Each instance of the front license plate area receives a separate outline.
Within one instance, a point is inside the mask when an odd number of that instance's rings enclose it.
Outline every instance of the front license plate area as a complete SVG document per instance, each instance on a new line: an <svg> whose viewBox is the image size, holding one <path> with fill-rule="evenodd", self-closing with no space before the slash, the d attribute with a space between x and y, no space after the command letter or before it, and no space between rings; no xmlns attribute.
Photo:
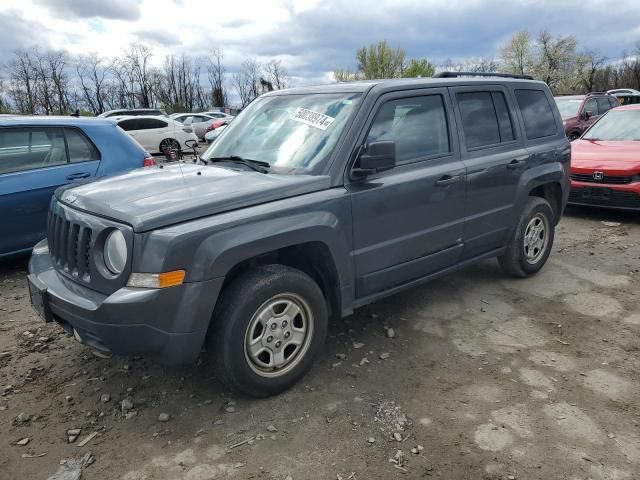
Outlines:
<svg viewBox="0 0 640 480"><path fill-rule="evenodd" d="M610 201L611 197L611 193L610 189L600 188L585 188L583 194L583 198L586 199L604 201Z"/></svg>

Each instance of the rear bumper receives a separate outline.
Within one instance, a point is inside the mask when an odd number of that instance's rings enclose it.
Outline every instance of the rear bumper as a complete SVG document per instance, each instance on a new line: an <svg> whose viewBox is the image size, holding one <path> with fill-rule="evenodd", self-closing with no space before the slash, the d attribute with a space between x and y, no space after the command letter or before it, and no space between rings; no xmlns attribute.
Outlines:
<svg viewBox="0 0 640 480"><path fill-rule="evenodd" d="M610 208L635 211L640 210L640 182L621 185L609 185L605 184L580 182L572 181L568 202L571 205L590 206Z"/></svg>
<svg viewBox="0 0 640 480"><path fill-rule="evenodd" d="M166 289L122 288L110 295L104 295L73 282L57 273L48 254L46 240L35 246L29 265L28 279L32 302L36 311L48 321L55 321L84 344L104 354L127 355L145 355L167 365L187 364L195 361L201 349L223 279L213 279L208 281L189 283Z"/></svg>

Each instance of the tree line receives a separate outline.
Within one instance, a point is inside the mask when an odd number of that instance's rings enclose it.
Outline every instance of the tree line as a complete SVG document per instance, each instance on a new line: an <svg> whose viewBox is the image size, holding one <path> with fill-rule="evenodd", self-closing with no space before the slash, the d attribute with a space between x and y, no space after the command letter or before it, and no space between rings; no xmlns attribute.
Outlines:
<svg viewBox="0 0 640 480"><path fill-rule="evenodd" d="M26 114L67 114L77 110L96 115L111 109L122 108L164 108L169 112L183 112L202 111L212 107L228 107L230 92L235 90L243 107L264 92L287 87L287 72L280 60L273 59L263 64L253 59L245 60L238 71L232 74L225 68L223 51L215 48L209 56L193 57L187 54L166 56L160 66L153 64L154 50L145 44L134 43L118 57L107 58L94 54L74 56L63 50L43 50L36 47L16 51L3 68L6 77L0 80L0 112L12 112Z"/></svg>
<svg viewBox="0 0 640 480"><path fill-rule="evenodd" d="M621 52L621 59L609 59L595 50L580 49L575 36L554 36L544 29L534 38L526 31L517 32L503 45L497 57L468 58L458 62L448 59L436 66L425 58L409 59L404 49L391 47L385 40L356 50L356 69L335 69L334 76L337 81L345 81L375 79L432 76L436 70L445 71L482 73L495 72L529 75L548 84L554 94L576 94L620 88L632 88L640 90L640 40L631 52Z"/></svg>

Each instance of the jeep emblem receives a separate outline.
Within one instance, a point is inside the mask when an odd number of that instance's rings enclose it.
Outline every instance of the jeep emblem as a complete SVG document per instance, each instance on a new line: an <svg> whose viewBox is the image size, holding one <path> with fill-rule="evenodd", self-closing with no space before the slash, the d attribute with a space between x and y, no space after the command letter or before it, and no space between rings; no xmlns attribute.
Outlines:
<svg viewBox="0 0 640 480"><path fill-rule="evenodd" d="M595 171L593 175L594 180L600 181L603 180L604 176L603 172L599 171Z"/></svg>

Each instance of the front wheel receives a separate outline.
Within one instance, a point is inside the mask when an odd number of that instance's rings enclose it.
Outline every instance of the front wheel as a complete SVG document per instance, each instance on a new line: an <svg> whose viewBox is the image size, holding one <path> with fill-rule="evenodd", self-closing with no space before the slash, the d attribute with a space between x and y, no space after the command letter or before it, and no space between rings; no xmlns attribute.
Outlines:
<svg viewBox="0 0 640 480"><path fill-rule="evenodd" d="M324 342L326 336L328 317L325 299L318 285L302 271L281 265L267 265L240 275L223 291L219 304L216 308L209 334L209 345L213 352L213 359L218 378L229 387L250 396L263 397L277 394L291 387L311 368L314 359Z"/></svg>
<svg viewBox="0 0 640 480"><path fill-rule="evenodd" d="M537 273L545 264L550 254L554 239L555 229L555 215L550 205L545 199L538 197L529 197L524 208L522 215L504 254L498 258L500 265L507 274L523 278Z"/></svg>

